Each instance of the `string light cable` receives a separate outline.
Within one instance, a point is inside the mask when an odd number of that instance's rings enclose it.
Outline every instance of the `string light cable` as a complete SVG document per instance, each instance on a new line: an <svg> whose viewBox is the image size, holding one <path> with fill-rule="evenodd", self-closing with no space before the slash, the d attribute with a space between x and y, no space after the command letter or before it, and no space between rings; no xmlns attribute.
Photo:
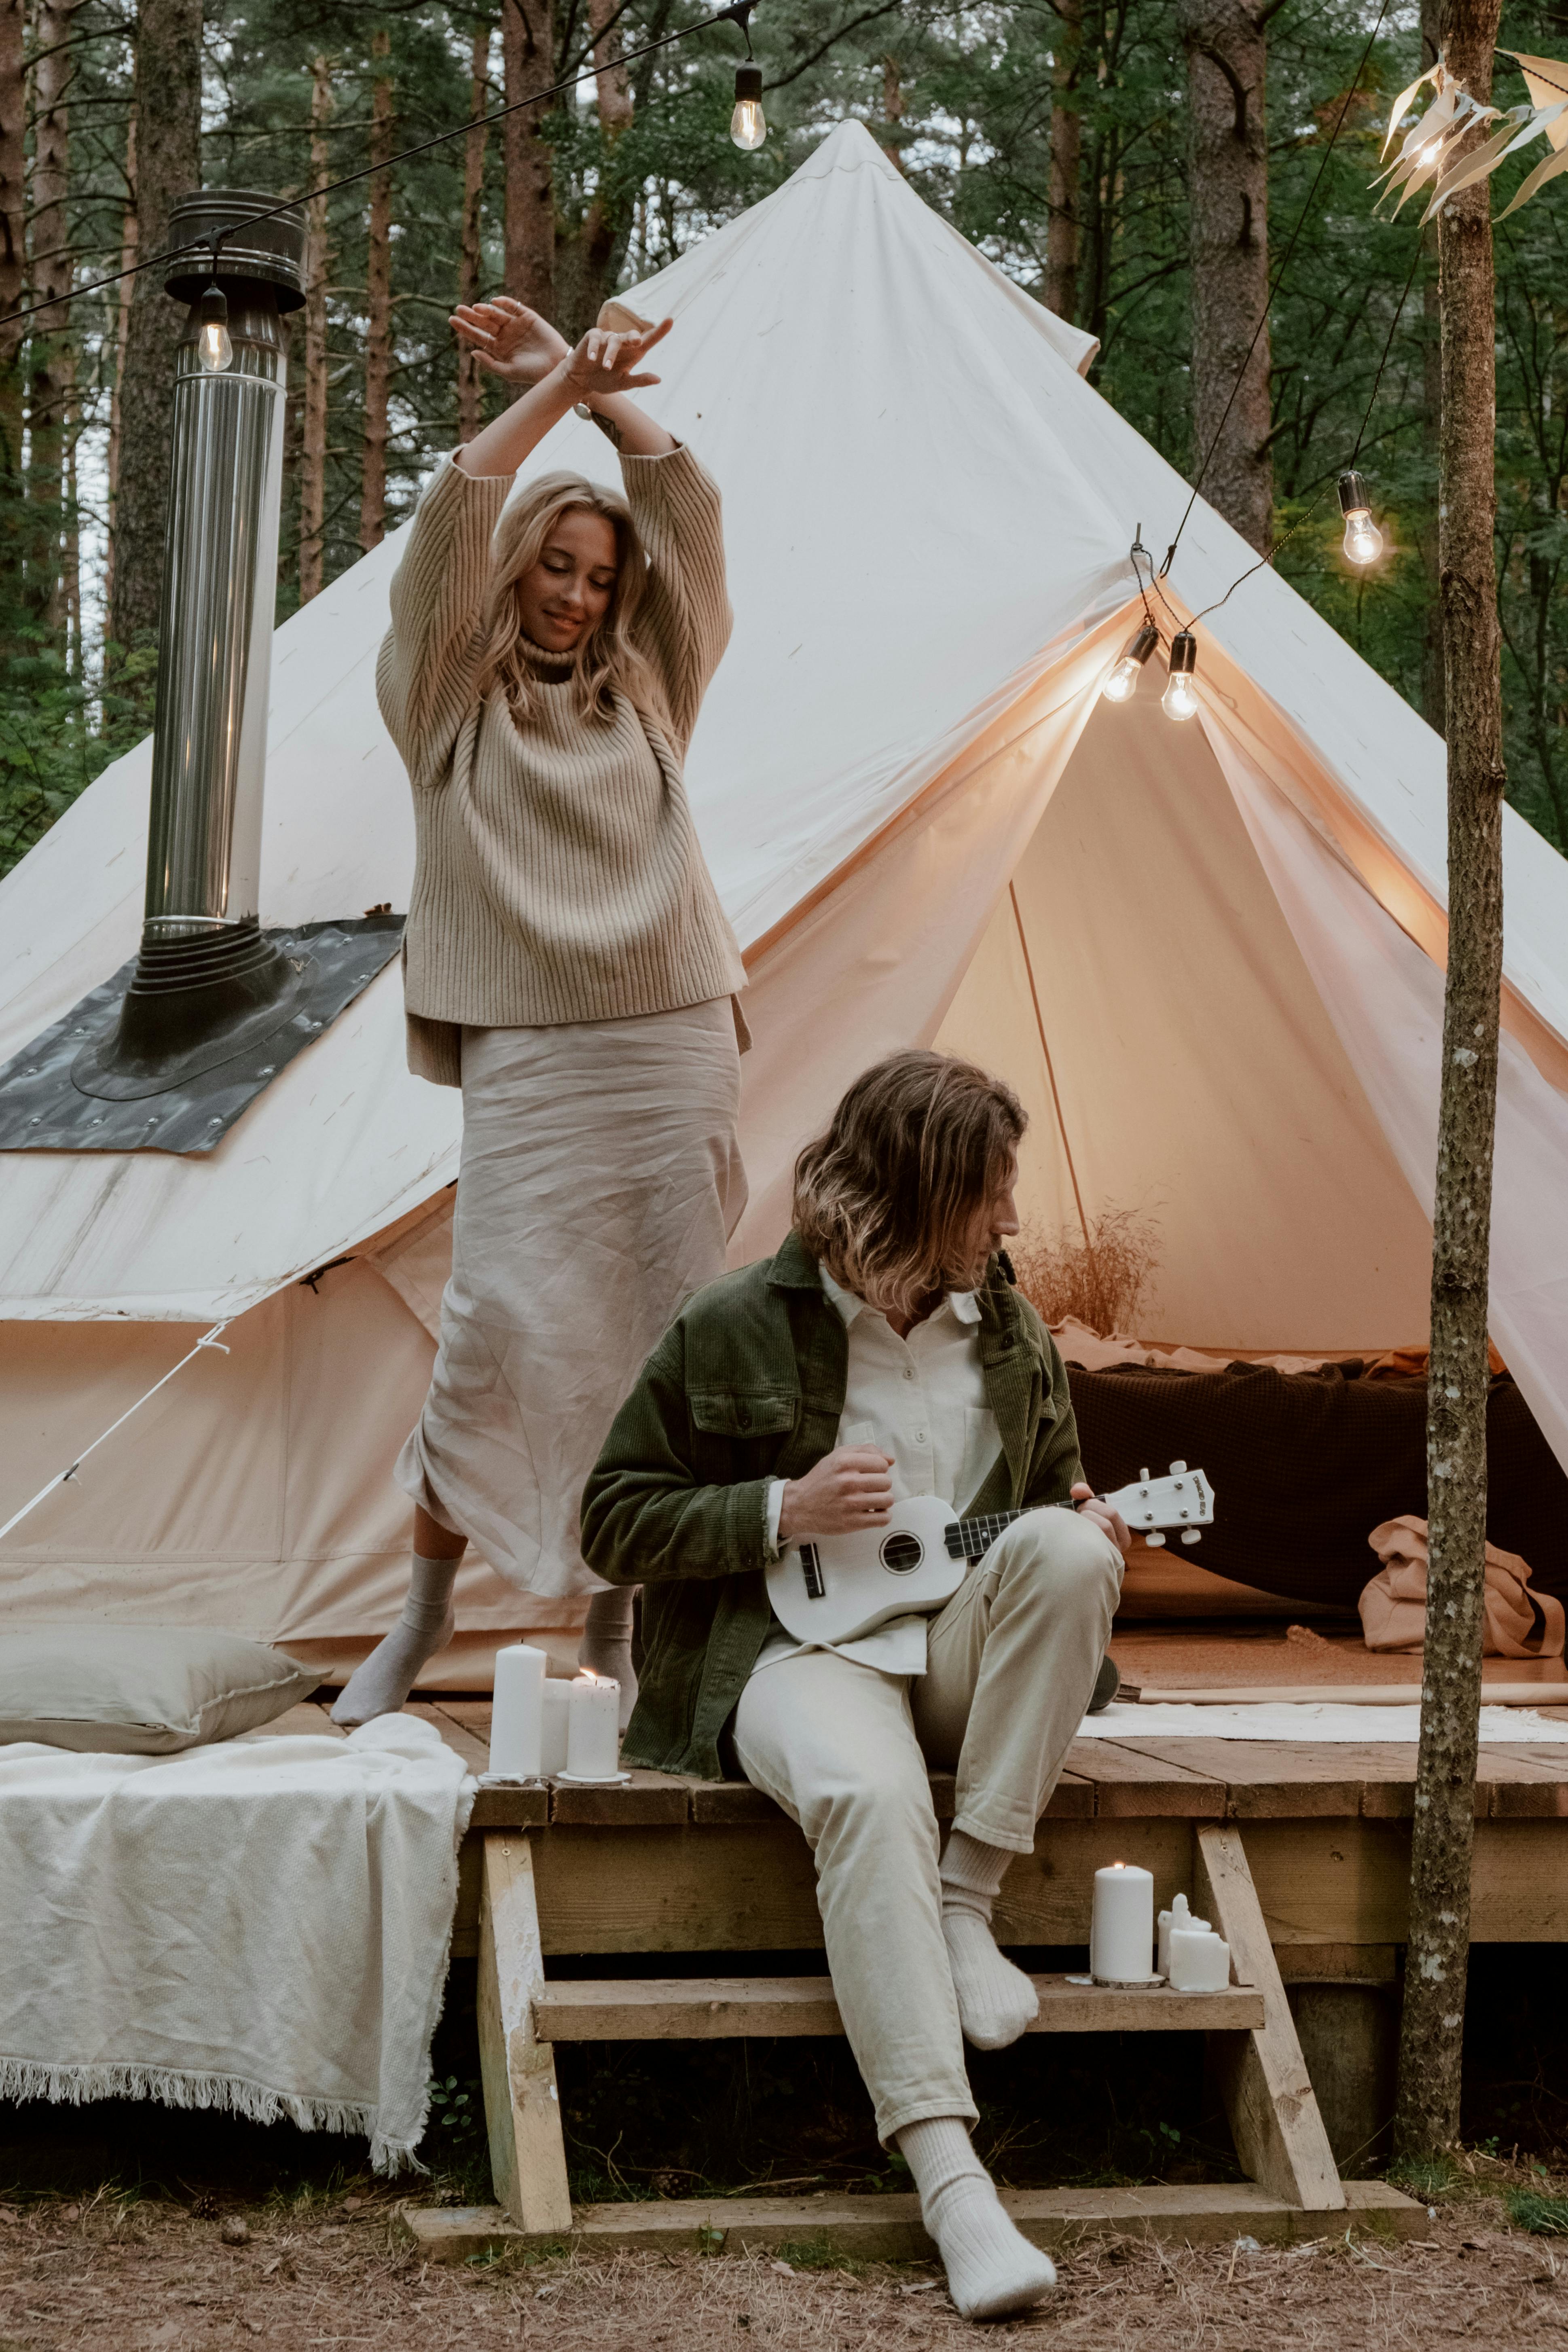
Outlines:
<svg viewBox="0 0 1568 2352"><path fill-rule="evenodd" d="M0 314L0 331L189 255L210 254L215 282L223 243L227 237L298 209L446 145L598 79L601 68L595 63L552 87L510 103L359 170L302 192L208 237L178 246L40 302ZM739 26L746 43L746 60L738 67L731 136L736 144L748 151L760 147L767 131L762 107L762 76L752 56L748 22L759 0L732 0L698 23L659 37L625 53L615 62L621 67L727 22ZM226 299L216 283L202 299L202 329L226 329ZM218 298L208 315L208 302L215 292Z"/></svg>

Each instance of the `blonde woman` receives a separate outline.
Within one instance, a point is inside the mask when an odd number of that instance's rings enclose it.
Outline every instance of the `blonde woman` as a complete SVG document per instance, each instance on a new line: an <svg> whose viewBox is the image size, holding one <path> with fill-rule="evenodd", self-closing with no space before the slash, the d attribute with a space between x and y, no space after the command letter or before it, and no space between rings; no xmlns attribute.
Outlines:
<svg viewBox="0 0 1568 2352"><path fill-rule="evenodd" d="M441 1339L428 1399L395 1472L415 1506L413 1579L401 1622L351 1678L332 1714L347 1724L398 1708L453 1627L452 1586L468 1542L520 1590L548 1596L591 1594L582 1660L621 1681L623 1722L634 1699L628 1589L605 1589L580 1553L578 1497L613 1416L647 1353L688 1294L719 1275L746 1194L737 1144L740 956L697 842L681 774L686 744L730 632L719 491L694 457L627 395L659 380L644 364L671 322L627 333L594 331L573 350L523 305L504 299L455 313L454 329L491 374L529 388L437 471L420 503L391 593L392 622L378 664L378 700L412 784L418 850L404 954L410 1068L463 1091L464 1132ZM570 473L547 474L509 504L516 471L568 410L584 404L619 448L625 498Z"/></svg>

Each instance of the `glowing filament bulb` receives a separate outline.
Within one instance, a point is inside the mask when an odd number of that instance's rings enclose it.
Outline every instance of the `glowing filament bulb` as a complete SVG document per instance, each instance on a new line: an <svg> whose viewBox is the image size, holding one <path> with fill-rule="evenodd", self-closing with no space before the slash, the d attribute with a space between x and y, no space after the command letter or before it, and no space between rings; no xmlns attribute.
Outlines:
<svg viewBox="0 0 1568 2352"><path fill-rule="evenodd" d="M1352 471L1339 477L1338 491L1344 525L1343 550L1348 562L1362 567L1373 562L1384 549L1384 535L1373 520L1365 484L1359 473Z"/></svg>
<svg viewBox="0 0 1568 2352"><path fill-rule="evenodd" d="M204 292L199 305L197 346L199 361L204 370L214 374L228 371L233 362L233 345L227 324L228 313L226 299L219 287L213 283Z"/></svg>
<svg viewBox="0 0 1568 2352"><path fill-rule="evenodd" d="M748 62L737 68L735 81L735 102L731 123L731 138L738 149L752 152L760 148L766 137L766 124L762 103L763 84L761 68Z"/></svg>
<svg viewBox="0 0 1568 2352"><path fill-rule="evenodd" d="M1142 625L1107 676L1100 689L1104 698L1115 703L1126 702L1135 691L1142 670L1158 644L1158 633L1148 622Z"/></svg>
<svg viewBox="0 0 1568 2352"><path fill-rule="evenodd" d="M1171 648L1168 681L1161 702L1167 718L1183 722L1196 715L1199 707L1195 690L1196 642L1190 632L1184 630L1173 638Z"/></svg>

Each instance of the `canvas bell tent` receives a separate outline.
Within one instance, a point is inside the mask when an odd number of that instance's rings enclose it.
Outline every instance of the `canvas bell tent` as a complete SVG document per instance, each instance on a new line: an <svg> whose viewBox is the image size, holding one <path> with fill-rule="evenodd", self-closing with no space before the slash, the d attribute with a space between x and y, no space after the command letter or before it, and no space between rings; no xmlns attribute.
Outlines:
<svg viewBox="0 0 1568 2352"><path fill-rule="evenodd" d="M1176 725L1159 708L1159 660L1125 706L1099 690L1139 612L1128 552L1136 528L1163 549L1187 487L1081 379L1089 343L1024 295L917 199L861 126L845 124L782 189L629 298L674 321L649 407L698 450L722 485L735 632L691 746L689 782L702 839L750 971L743 1139L752 1192L735 1255L770 1249L787 1221L791 1161L848 1079L890 1046L936 1040L1006 1074L1030 1108L1022 1205L1047 1231L1111 1205L1137 1210L1158 1238L1145 1335L1237 1350L1373 1349L1424 1338L1445 933L1444 747L1273 572L1260 572L1199 627L1198 719ZM395 1613L406 1555L408 1512L388 1473L429 1373L459 1136L460 1100L406 1074L395 966L284 1070L211 1155L0 1154L0 1522L221 1318L227 1356L206 1349L0 1549L13 1612L228 1623L327 1661L353 1654ZM407 903L414 845L406 783L374 702L395 537L286 625L276 641L262 883L263 922L282 925ZM1508 938L1494 1259L1493 1334L1560 1459L1568 1439L1568 866L1506 812ZM146 745L103 774L0 889L0 1055L14 1054L134 951L141 909L150 761ZM458 1592L470 1646L443 1671L461 1685L502 1632L566 1626L563 1605L526 1602L471 1562ZM1166 587L1178 614L1197 613L1248 567L1252 551L1200 502ZM532 462L614 479L614 452L571 419Z"/></svg>

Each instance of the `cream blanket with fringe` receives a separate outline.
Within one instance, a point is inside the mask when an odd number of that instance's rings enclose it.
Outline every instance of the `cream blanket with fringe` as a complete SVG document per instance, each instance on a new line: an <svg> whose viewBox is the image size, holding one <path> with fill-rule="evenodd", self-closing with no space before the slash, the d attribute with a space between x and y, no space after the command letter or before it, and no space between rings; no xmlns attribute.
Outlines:
<svg viewBox="0 0 1568 2352"><path fill-rule="evenodd" d="M426 2120L430 2042L441 2006L457 1891L457 1853L476 1787L431 1725L390 1715L342 1738L289 1735L233 1741L165 1757L78 1754L27 1742L0 1748L0 2095L74 2103L134 2096L368 2137L378 2172L412 2162Z"/></svg>

